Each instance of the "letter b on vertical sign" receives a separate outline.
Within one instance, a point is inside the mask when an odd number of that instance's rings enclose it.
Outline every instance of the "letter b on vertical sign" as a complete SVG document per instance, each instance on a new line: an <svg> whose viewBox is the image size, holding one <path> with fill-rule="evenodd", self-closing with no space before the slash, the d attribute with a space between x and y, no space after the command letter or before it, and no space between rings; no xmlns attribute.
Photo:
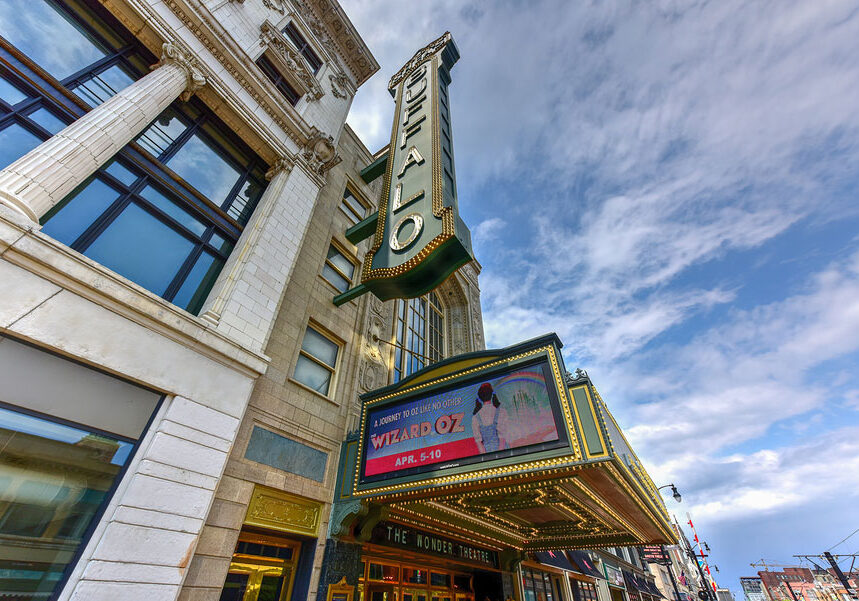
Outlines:
<svg viewBox="0 0 859 601"><path fill-rule="evenodd" d="M419 296L435 288L461 266L473 259L469 230L459 217L453 154L449 94L450 70L459 58L459 53L449 33L445 34L418 52L390 81L389 90L395 98L396 106L376 233L362 268L362 283L381 300Z"/></svg>

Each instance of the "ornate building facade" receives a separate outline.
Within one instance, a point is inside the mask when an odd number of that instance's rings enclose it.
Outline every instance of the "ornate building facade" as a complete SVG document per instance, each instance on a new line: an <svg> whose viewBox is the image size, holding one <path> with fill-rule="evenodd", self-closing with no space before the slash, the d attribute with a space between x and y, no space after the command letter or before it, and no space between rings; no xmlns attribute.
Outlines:
<svg viewBox="0 0 859 601"><path fill-rule="evenodd" d="M552 334L505 349L485 350L477 261L470 261L422 297L382 301L370 294L352 297L371 242L355 236L377 222L387 148L372 154L345 123L353 95L380 67L336 0L0 0L0 597L25 600L348 601L473 601L486 595L549 601L595 601L610 568L600 576L538 559L559 549L674 541L661 498L585 372L564 373L560 341ZM537 421L509 424L502 449L497 418L479 426L480 442L462 464L439 464L417 480L401 469L381 469L359 485L358 435L377 396L402 398L466 379L488 368L497 385L520 391L508 403ZM419 105L426 60L432 62L446 138L426 135L445 154L444 214L456 205L447 87L457 52L448 33L410 60L407 98ZM434 422L439 435L475 430L479 406ZM615 589L651 596L647 581L612 565ZM483 416L504 413L494 394ZM413 425L411 437L429 433L430 422ZM463 392L454 403L474 405L473 392ZM410 283L422 294L430 280Z"/></svg>

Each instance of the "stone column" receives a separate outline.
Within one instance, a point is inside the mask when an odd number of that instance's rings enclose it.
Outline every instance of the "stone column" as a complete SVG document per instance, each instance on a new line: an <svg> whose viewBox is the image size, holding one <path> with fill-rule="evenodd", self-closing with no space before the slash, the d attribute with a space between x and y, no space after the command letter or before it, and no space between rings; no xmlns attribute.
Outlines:
<svg viewBox="0 0 859 601"><path fill-rule="evenodd" d="M206 82L193 59L172 43L164 43L161 59L151 72L118 93L4 169L0 173L0 202L23 214L35 222L91 175L109 159L144 130L155 118L177 98L187 99Z"/></svg>
<svg viewBox="0 0 859 601"><path fill-rule="evenodd" d="M270 182L251 220L248 224L203 307L201 317L235 341L256 352L262 352L275 321L286 284L295 265L301 245L308 227L321 184L310 176L305 168L293 168L293 158L279 159L269 172Z"/></svg>
<svg viewBox="0 0 859 601"><path fill-rule="evenodd" d="M235 248L232 252L208 296L200 315L205 320L217 326L238 281L242 280L250 264L250 257L257 248L265 226L269 223L271 215L284 189L294 162L290 159L280 157L264 176L269 182L249 222L246 226Z"/></svg>

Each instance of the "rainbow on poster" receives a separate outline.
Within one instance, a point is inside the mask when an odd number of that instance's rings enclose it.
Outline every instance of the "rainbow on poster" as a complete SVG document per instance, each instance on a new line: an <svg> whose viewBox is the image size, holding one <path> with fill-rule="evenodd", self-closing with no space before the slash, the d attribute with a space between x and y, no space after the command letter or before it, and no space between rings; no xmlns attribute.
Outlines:
<svg viewBox="0 0 859 601"><path fill-rule="evenodd" d="M462 464L521 454L533 450L535 446L560 441L560 422L555 410L554 391L546 384L551 372L546 362L537 364L478 380L428 396L415 398L369 409L366 418L363 466L363 478L375 480L401 474L453 467Z"/></svg>

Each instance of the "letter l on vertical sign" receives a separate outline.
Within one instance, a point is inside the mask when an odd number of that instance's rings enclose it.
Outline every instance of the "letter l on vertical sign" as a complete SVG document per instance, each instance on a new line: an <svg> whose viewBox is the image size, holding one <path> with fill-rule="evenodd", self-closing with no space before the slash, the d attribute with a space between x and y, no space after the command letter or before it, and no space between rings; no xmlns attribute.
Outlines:
<svg viewBox="0 0 859 601"><path fill-rule="evenodd" d="M448 32L418 52L389 82L389 90L395 99L396 105L375 235L362 267L362 285L353 290L356 294L368 290L382 300L420 296L435 288L460 267L473 259L469 229L459 217L454 163L448 86L451 82L450 71L460 55ZM355 296L348 291L334 300L338 304Z"/></svg>

